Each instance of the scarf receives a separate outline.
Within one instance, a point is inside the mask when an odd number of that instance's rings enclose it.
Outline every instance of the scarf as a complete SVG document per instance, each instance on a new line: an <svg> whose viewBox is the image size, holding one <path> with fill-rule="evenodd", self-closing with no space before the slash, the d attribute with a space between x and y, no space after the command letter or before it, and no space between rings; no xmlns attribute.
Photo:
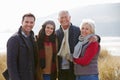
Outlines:
<svg viewBox="0 0 120 80"><path fill-rule="evenodd" d="M67 59L68 60L72 61L70 51L68 39L68 28L65 32L64 30L64 38L63 38L61 46L59 51L57 55L60 56L61 56Z"/></svg>
<svg viewBox="0 0 120 80"><path fill-rule="evenodd" d="M88 39L93 36L95 35L93 34L91 34L85 37L82 37L80 34L79 39L79 41L76 45L74 49L73 57L75 58L79 58L80 54L81 56L82 49L85 44L89 42L89 40Z"/></svg>
<svg viewBox="0 0 120 80"><path fill-rule="evenodd" d="M40 62L40 66L43 70L44 69L46 65L45 64L46 60L45 62L45 51L46 53L45 49L47 45L44 45L44 43L49 43L47 44L51 43L52 45L51 50L52 48L53 53L52 51L52 60L51 65L52 63L51 68L52 68L51 71L52 72L56 71L56 57L57 53L56 46L56 42L50 42L48 38L49 37L47 37L44 42L42 46L41 44L42 48L40 49L39 50L39 56L40 60L39 58Z"/></svg>

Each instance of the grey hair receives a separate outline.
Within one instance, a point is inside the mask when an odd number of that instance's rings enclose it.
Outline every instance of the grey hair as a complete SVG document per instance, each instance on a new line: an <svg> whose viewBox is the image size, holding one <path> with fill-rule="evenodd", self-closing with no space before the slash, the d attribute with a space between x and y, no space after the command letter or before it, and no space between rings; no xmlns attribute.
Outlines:
<svg viewBox="0 0 120 80"><path fill-rule="evenodd" d="M80 28L82 28L82 26L86 24L90 25L92 33L95 33L95 21L91 19L83 19L81 23Z"/></svg>
<svg viewBox="0 0 120 80"><path fill-rule="evenodd" d="M64 14L68 14L68 16L70 16L69 11L65 10L61 10L58 14L58 18L61 16L59 15L66 13Z"/></svg>

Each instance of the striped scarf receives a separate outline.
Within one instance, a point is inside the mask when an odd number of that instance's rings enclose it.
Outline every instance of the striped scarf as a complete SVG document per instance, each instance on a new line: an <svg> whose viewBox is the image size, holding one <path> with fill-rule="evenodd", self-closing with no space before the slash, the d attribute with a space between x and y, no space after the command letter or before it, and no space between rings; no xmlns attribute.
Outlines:
<svg viewBox="0 0 120 80"><path fill-rule="evenodd" d="M54 51L52 53L52 59L51 72L55 72L56 70L56 54L57 56L56 43L54 42L50 42L48 38L49 37L46 37L44 42L41 46L42 46L40 50L39 48L39 56L40 60L39 58L40 62L40 66L43 70L44 69L46 65L44 64L46 64L45 61L46 63L45 58L45 54L46 50L45 52L45 47L49 45L44 45L44 43L50 44L52 44L51 48L49 49L53 49L50 51Z"/></svg>

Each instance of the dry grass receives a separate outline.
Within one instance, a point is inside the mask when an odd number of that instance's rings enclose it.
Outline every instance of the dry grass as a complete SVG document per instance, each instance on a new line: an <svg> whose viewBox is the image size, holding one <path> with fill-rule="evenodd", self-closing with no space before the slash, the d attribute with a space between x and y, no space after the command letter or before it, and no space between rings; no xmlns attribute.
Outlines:
<svg viewBox="0 0 120 80"><path fill-rule="evenodd" d="M120 56L113 56L109 54L107 50L102 49L100 53L98 62L99 72L99 76L100 80L120 80ZM0 55L0 80L4 80L3 76L1 74L6 68L6 55Z"/></svg>
<svg viewBox="0 0 120 80"><path fill-rule="evenodd" d="M109 54L107 50L102 50L100 54L98 62L99 70L99 76L100 80L120 80L120 56L113 56Z"/></svg>
<svg viewBox="0 0 120 80"><path fill-rule="evenodd" d="M0 54L0 80L4 80L3 75L2 77L2 73L6 68L6 55Z"/></svg>

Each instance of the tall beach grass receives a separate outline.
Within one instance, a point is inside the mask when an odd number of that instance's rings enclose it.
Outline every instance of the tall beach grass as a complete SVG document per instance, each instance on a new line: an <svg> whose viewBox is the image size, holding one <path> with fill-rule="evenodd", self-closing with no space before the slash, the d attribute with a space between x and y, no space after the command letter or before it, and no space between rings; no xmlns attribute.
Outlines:
<svg viewBox="0 0 120 80"><path fill-rule="evenodd" d="M4 80L3 75L2 77L2 73L6 68L6 56L3 52L2 55L0 52L0 80Z"/></svg>
<svg viewBox="0 0 120 80"><path fill-rule="evenodd" d="M120 80L120 56L113 56L109 54L107 50L103 49L102 49L100 53L98 62L99 72L99 76L100 80Z"/></svg>

